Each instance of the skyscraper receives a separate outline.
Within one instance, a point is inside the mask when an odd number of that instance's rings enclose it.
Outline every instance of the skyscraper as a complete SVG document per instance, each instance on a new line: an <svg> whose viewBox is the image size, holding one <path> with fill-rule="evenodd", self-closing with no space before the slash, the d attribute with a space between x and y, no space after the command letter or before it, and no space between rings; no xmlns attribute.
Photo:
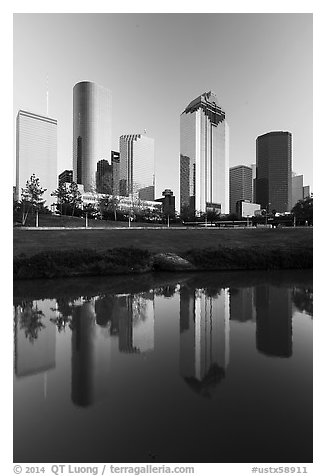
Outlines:
<svg viewBox="0 0 326 476"><path fill-rule="evenodd" d="M111 161L112 171L113 191L113 195L117 196L120 192L119 182L120 178L120 153L116 151L111 151Z"/></svg>
<svg viewBox="0 0 326 476"><path fill-rule="evenodd" d="M303 175L297 175L293 174L292 179L292 207L294 207L299 200L303 200L304 196L303 179Z"/></svg>
<svg viewBox="0 0 326 476"><path fill-rule="evenodd" d="M240 200L247 200L252 201L252 168L248 166L242 165L238 165L240 166L231 167L229 171L230 195L230 213L236 213L236 203Z"/></svg>
<svg viewBox="0 0 326 476"><path fill-rule="evenodd" d="M58 184L59 186L65 183L72 183L73 181L73 171L71 170L64 170L58 177Z"/></svg>
<svg viewBox="0 0 326 476"><path fill-rule="evenodd" d="M21 189L25 187L32 174L39 178L41 187L47 189L42 197L45 201L45 206L50 206L54 200L51 194L57 187L57 120L25 111L21 110L17 113L16 126L16 197L19 201L21 197Z"/></svg>
<svg viewBox="0 0 326 476"><path fill-rule="evenodd" d="M84 81L76 84L73 89L73 161L74 181L84 186L85 191L91 191L95 189L96 185L96 170L98 161L102 160L106 160L110 161L111 147L111 127L112 123L111 118L112 107L111 94L109 90L92 82Z"/></svg>
<svg viewBox="0 0 326 476"><path fill-rule="evenodd" d="M113 187L113 182L112 167L107 160L103 159L97 162L96 179L96 192L100 193L112 195Z"/></svg>
<svg viewBox="0 0 326 476"><path fill-rule="evenodd" d="M181 115L180 120L180 208L189 207L198 212L206 212L207 207L211 208L213 204L220 204L222 213L229 213L229 141L228 126L225 119L225 114L219 105L215 93L209 92L201 95L190 103Z"/></svg>
<svg viewBox="0 0 326 476"><path fill-rule="evenodd" d="M120 194L143 200L154 200L155 192L154 163L154 139L141 134L133 134L129 135L122 135L120 138Z"/></svg>
<svg viewBox="0 0 326 476"><path fill-rule="evenodd" d="M290 132L277 131L267 133L258 137L256 141L256 162L257 166L256 187L256 200L261 206L269 211L274 209L278 212L285 212L291 210L292 198L292 136Z"/></svg>

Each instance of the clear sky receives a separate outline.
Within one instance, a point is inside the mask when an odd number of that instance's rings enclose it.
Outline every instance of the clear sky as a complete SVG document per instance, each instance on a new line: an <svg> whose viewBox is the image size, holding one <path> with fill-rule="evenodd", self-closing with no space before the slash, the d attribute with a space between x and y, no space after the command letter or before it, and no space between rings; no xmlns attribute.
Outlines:
<svg viewBox="0 0 326 476"><path fill-rule="evenodd" d="M72 88L77 81L87 80L96 82L111 90L113 101L112 148L119 150L119 135L147 131L147 135L155 139L156 197L167 187L179 195L179 119L182 112L191 100L206 91L214 91L225 111L230 130L230 166L255 163L255 141L258 135L274 130L290 131L293 135L293 171L304 176L304 184L312 186L312 85L312 14L306 13L241 13L237 14L219 13L161 13L135 14L101 13L97 14L15 13L14 18L14 117L19 109L46 115L46 91L48 82L49 98L49 115L58 120L58 173L72 166Z"/></svg>

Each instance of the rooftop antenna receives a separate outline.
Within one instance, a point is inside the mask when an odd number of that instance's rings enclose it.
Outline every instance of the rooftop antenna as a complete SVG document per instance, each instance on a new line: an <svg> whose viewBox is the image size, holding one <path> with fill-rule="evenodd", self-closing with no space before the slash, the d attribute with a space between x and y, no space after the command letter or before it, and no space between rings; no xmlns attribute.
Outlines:
<svg viewBox="0 0 326 476"><path fill-rule="evenodd" d="M48 82L48 73L46 76L46 116L50 115L49 114L49 99Z"/></svg>

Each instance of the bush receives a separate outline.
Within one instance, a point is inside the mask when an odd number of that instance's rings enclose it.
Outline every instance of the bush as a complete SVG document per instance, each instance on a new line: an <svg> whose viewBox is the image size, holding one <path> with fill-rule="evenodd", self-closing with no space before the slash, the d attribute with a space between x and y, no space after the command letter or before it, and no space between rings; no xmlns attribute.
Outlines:
<svg viewBox="0 0 326 476"><path fill-rule="evenodd" d="M151 258L150 253L146 250L141 250L133 248L120 248L118 249L109 250L100 253L94 250L90 249L42 252L30 257L23 256L21 255L14 259L13 268L14 279L22 279L45 278L76 276L85 276L111 274L132 273L148 271L151 267Z"/></svg>

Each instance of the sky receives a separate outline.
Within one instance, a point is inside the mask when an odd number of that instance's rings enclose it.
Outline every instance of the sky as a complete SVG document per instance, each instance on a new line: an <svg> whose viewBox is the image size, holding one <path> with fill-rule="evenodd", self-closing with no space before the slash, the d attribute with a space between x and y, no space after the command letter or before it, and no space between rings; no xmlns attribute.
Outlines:
<svg viewBox="0 0 326 476"><path fill-rule="evenodd" d="M312 61L313 14L307 13L146 13L70 13L15 13L13 25L13 74L14 120L19 108L46 116L46 91L49 90L49 116L58 120L58 174L72 167L72 90L75 83L84 80L93 81L111 90L113 103L112 144L114 150L119 150L119 136L123 134L142 133L146 129L148 136L155 139L156 198L160 197L163 190L170 187L178 197L179 191L179 155L180 115L190 102L204 92L213 90L225 112L230 131L230 166L255 164L255 143L257 136L273 130L291 131L293 141L293 171L304 176L304 185L312 185L313 70Z"/></svg>

